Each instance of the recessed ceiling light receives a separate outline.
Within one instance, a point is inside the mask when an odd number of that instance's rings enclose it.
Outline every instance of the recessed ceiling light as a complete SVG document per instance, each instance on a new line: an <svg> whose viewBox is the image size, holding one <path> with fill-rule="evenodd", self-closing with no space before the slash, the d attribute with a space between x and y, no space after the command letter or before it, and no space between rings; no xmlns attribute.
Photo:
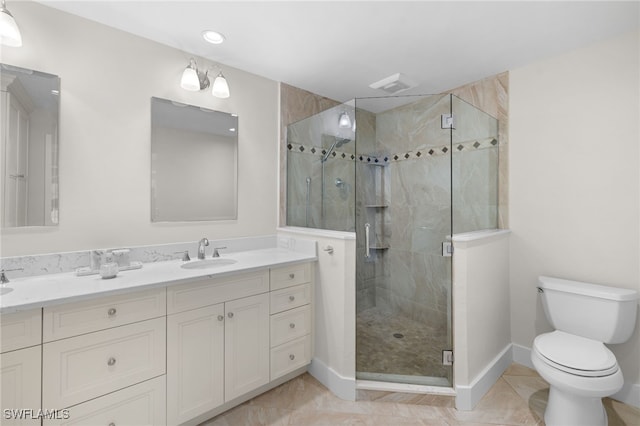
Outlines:
<svg viewBox="0 0 640 426"><path fill-rule="evenodd" d="M222 34L218 32L210 30L206 30L202 32L202 34L203 38L208 42L214 44L220 44L224 42L226 37Z"/></svg>

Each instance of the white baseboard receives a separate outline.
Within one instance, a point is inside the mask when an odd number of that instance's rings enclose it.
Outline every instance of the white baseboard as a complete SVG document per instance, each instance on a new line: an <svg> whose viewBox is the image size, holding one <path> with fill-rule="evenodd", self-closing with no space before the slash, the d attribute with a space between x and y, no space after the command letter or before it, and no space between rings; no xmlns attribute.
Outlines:
<svg viewBox="0 0 640 426"><path fill-rule="evenodd" d="M356 401L356 382L355 377L351 378L340 375L334 370L318 359L314 358L312 361L308 371L315 378L331 391L335 395L342 399L352 401Z"/></svg>
<svg viewBox="0 0 640 426"><path fill-rule="evenodd" d="M623 388L615 394L611 396L611 398L640 409L640 384L634 384L625 382ZM512 345L513 362L535 369L531 360L531 349L517 344Z"/></svg>
<svg viewBox="0 0 640 426"><path fill-rule="evenodd" d="M514 362L518 364L523 365L532 369L535 369L532 362L531 357L531 349L517 344L512 344L512 357Z"/></svg>
<svg viewBox="0 0 640 426"><path fill-rule="evenodd" d="M455 385L456 399L455 403L456 409L464 411L471 411L480 400L496 382L512 362L512 344L508 344L491 362L481 373L476 376L470 385L461 386Z"/></svg>
<svg viewBox="0 0 640 426"><path fill-rule="evenodd" d="M610 397L614 399L635 407L640 409L640 384L629 384L625 383L623 387L620 391Z"/></svg>

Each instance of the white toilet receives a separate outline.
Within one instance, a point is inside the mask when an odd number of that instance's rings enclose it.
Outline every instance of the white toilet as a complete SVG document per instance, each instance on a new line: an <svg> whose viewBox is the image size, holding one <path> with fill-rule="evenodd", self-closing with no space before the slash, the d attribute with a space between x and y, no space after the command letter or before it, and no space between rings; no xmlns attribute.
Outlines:
<svg viewBox="0 0 640 426"><path fill-rule="evenodd" d="M623 385L623 378L614 355L604 344L622 343L629 339L635 327L638 293L633 290L611 287L540 276L538 290L547 317L555 331L535 337L531 358L536 370L550 385L549 397L544 417L547 426L563 425L607 425L607 417L601 399L619 391Z"/></svg>

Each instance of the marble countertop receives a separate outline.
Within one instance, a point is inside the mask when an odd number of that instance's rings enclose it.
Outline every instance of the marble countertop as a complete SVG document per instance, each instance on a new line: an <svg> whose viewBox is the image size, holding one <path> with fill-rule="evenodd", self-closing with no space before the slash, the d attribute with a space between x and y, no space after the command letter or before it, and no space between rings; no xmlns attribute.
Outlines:
<svg viewBox="0 0 640 426"><path fill-rule="evenodd" d="M7 313L77 301L103 296L178 284L204 278L212 278L267 268L317 260L317 255L280 248L267 248L223 254L220 259L228 258L236 260L234 264L202 269L186 269L179 267L185 262L178 260L144 263L142 268L120 272L114 279L102 279L100 275L78 276L74 273L62 273L12 279L6 286L14 290L0 296L0 313Z"/></svg>

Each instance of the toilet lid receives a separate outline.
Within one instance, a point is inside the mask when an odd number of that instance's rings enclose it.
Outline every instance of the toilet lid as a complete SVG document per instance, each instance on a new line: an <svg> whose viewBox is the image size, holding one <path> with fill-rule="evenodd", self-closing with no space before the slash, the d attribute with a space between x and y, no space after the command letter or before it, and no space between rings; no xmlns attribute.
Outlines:
<svg viewBox="0 0 640 426"><path fill-rule="evenodd" d="M610 375L618 370L617 362L614 354L601 342L570 334L560 331L556 331L544 334L537 337L534 342L534 348L551 364L555 367L572 374L589 377Z"/></svg>

